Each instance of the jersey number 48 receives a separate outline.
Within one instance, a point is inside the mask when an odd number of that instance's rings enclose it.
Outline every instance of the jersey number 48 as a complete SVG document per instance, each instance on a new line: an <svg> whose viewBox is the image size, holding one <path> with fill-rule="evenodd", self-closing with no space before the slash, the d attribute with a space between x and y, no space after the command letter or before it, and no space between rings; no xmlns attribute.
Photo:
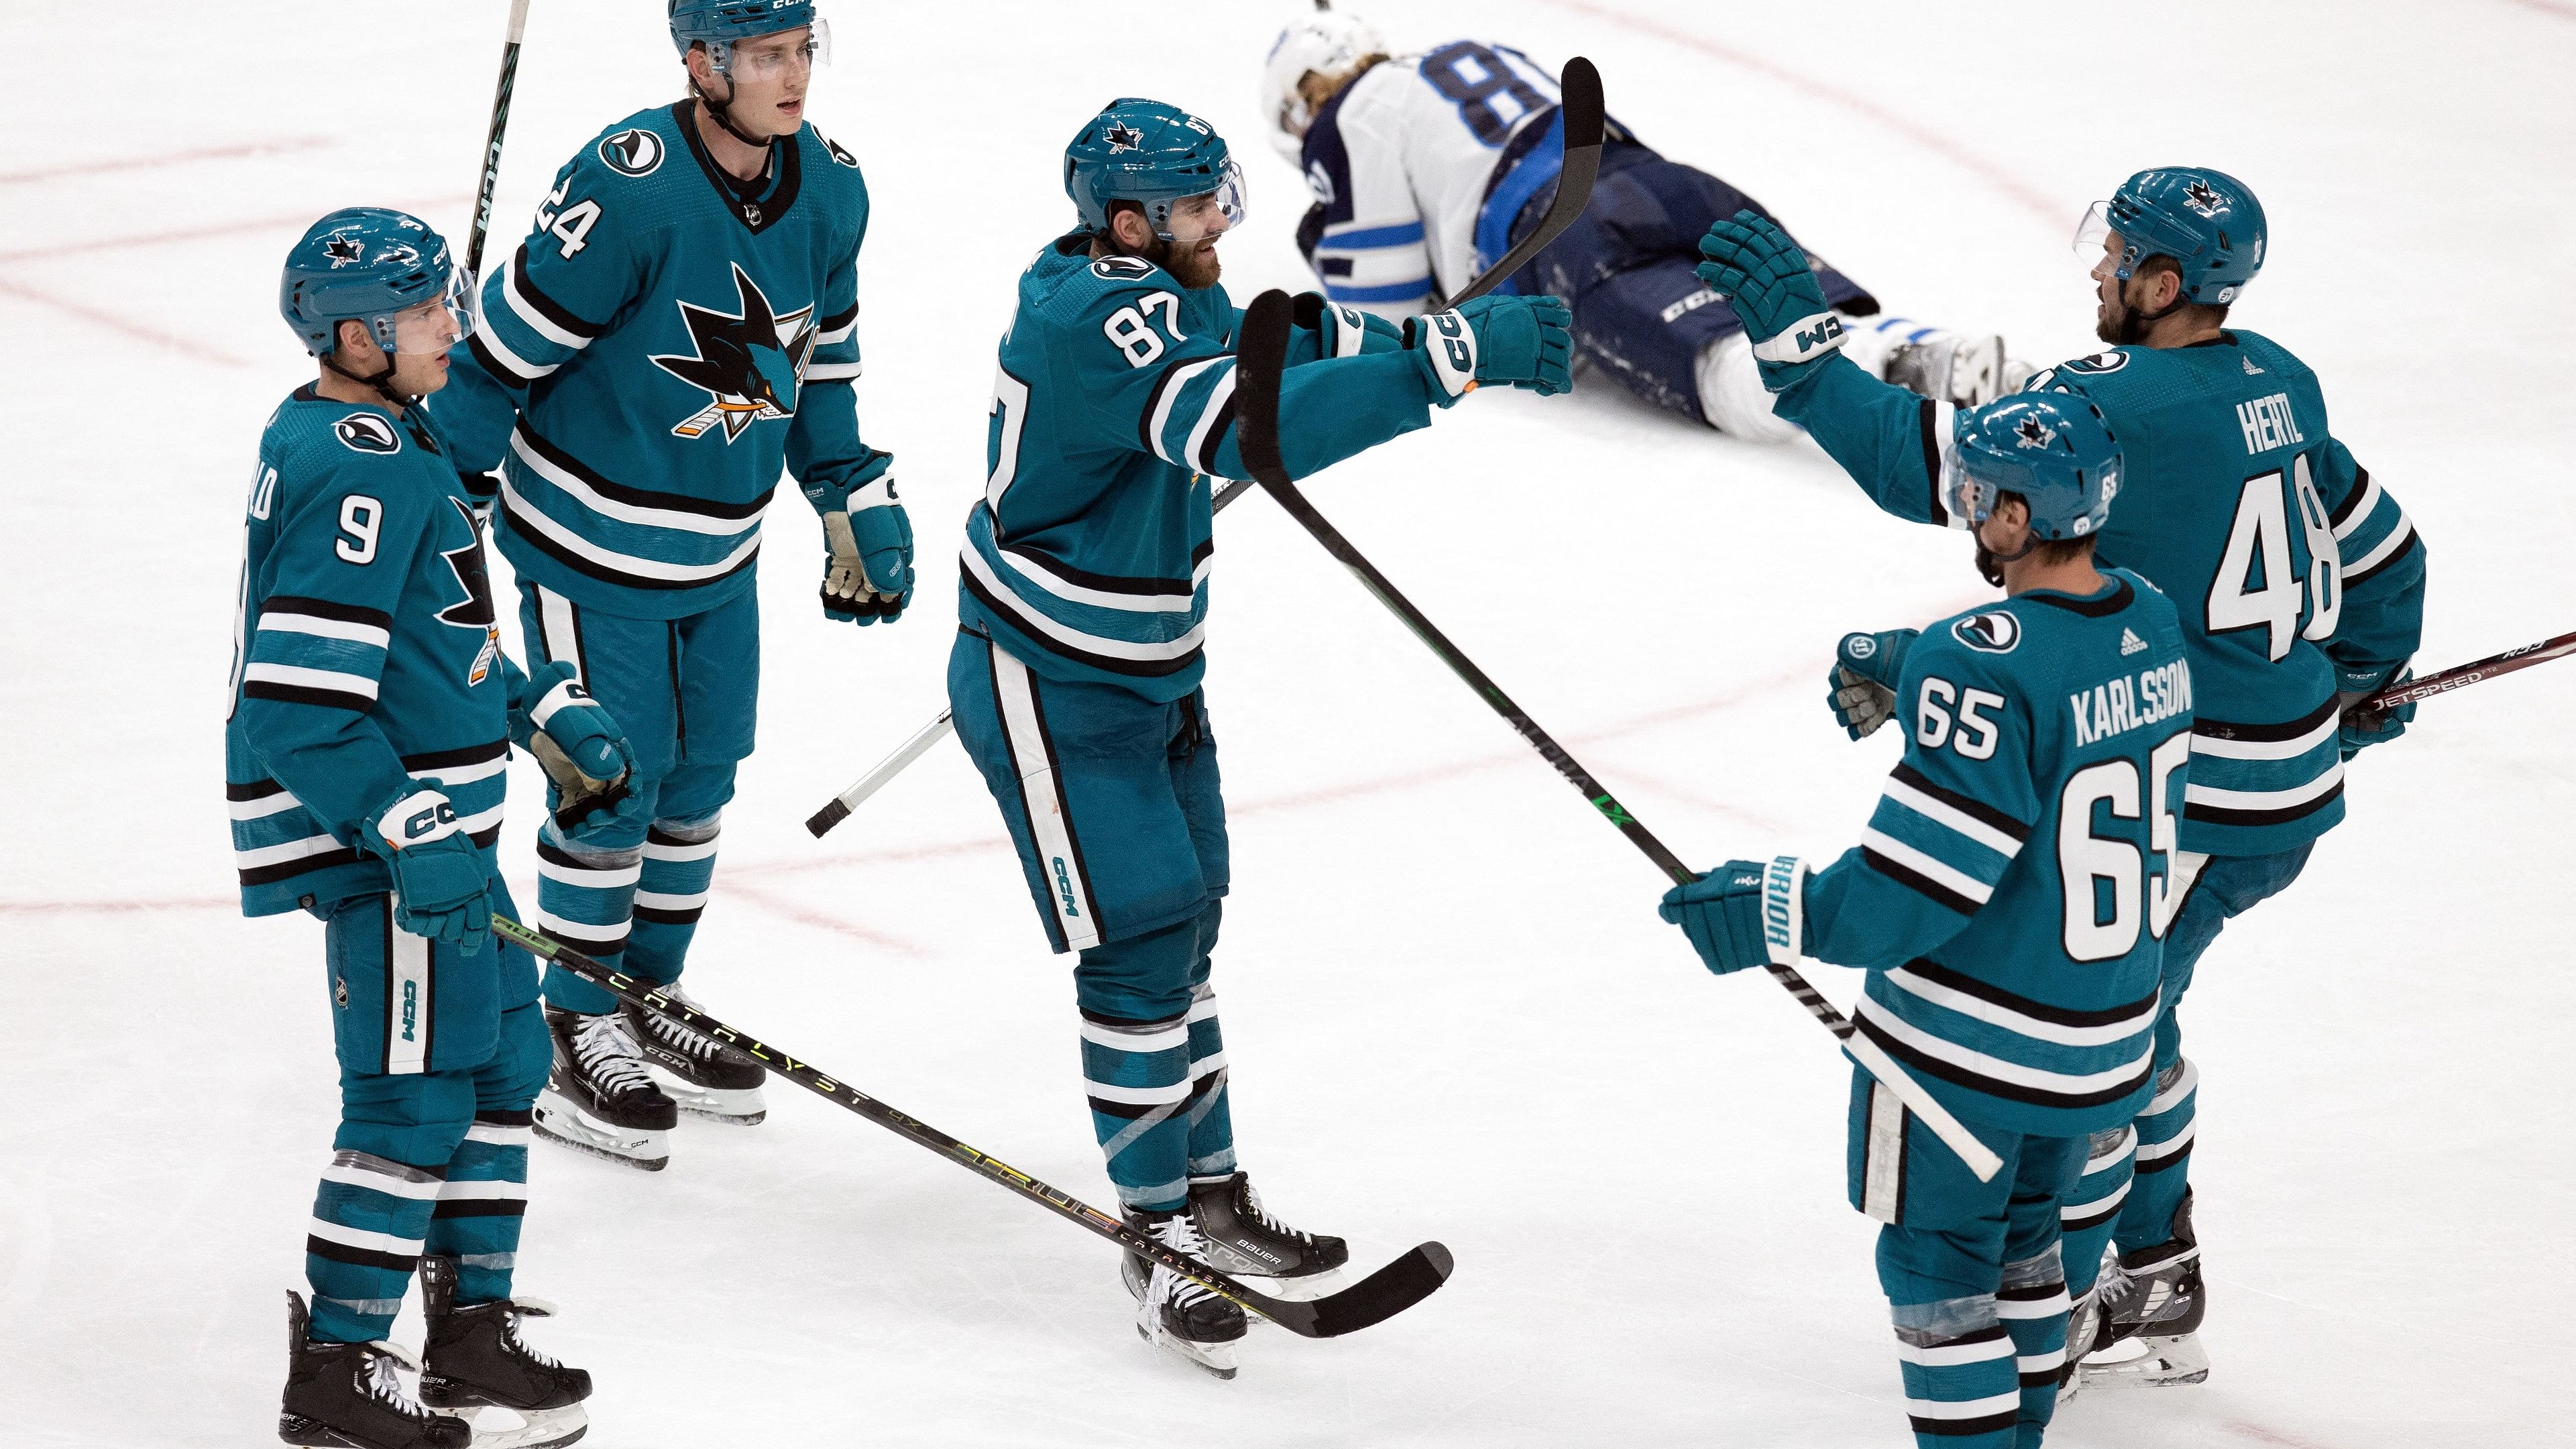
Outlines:
<svg viewBox="0 0 2576 1449"><path fill-rule="evenodd" d="M2331 637L2339 621L2341 602L2339 553L2327 512L2312 482L2306 455L2296 458L2286 487L2283 471L2274 470L2245 480L2223 555L2205 602L2206 626L2211 635L2259 628L2267 632L2267 657L2274 663L2286 658L2298 637L2320 642ZM2309 562L2304 578L2297 570L2288 514L2296 508Z"/></svg>

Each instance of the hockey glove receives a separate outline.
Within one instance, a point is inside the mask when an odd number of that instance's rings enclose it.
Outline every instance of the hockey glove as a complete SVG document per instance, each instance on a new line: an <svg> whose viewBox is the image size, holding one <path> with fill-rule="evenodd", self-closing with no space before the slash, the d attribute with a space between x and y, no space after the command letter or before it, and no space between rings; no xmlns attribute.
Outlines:
<svg viewBox="0 0 2576 1449"><path fill-rule="evenodd" d="M1873 733L1894 714L1896 685L1901 679L1904 657L1920 631L1908 629L1874 633L1852 633L1838 642L1836 662L1829 671L1828 701L1839 724L1855 742Z"/></svg>
<svg viewBox="0 0 2576 1449"><path fill-rule="evenodd" d="M2391 741L2403 734L2418 708L2413 702L2386 709L2357 709L2361 701L2380 690L2412 679L2411 668L2402 664L2337 669L2338 706L2343 710L2339 732L2340 759L2348 762L2363 748Z"/></svg>
<svg viewBox="0 0 2576 1449"><path fill-rule="evenodd" d="M901 504L889 501L879 505L823 514L827 554L821 597L827 619L864 625L900 618L913 586L913 542L907 514ZM887 500L893 499L891 478L871 487L883 486Z"/></svg>
<svg viewBox="0 0 2576 1449"><path fill-rule="evenodd" d="M1571 313L1565 302L1552 296L1493 295L1469 301L1450 311L1405 320L1403 344L1415 352L1444 396L1443 407L1485 383L1504 383L1551 395L1571 390Z"/></svg>
<svg viewBox="0 0 2576 1449"><path fill-rule="evenodd" d="M1793 963L1804 950L1803 892L1807 870L1804 860L1781 856L1768 863L1737 859L1665 893L1658 913L1665 922L1681 926L1711 973L1722 975L1750 967ZM1765 901L1771 903L1783 927L1777 950L1765 936Z"/></svg>
<svg viewBox="0 0 2576 1449"><path fill-rule="evenodd" d="M488 869L479 849L461 828L449 799L434 789L407 787L375 813L360 832L359 846L387 861L393 880L392 908L396 925L406 932L455 946L466 956L477 954L488 936L490 916Z"/></svg>
<svg viewBox="0 0 2576 1449"><path fill-rule="evenodd" d="M1777 394L1796 384L1845 342L1841 320L1829 309L1808 257L1778 225L1757 213L1745 210L1712 225L1699 245L1705 260L1694 269L1709 286L1729 301L1746 328L1765 388Z"/></svg>
<svg viewBox="0 0 2576 1449"><path fill-rule="evenodd" d="M552 811L559 831L577 833L634 823L645 811L644 801L630 789L636 760L617 722L575 681L575 665L564 660L542 664L524 683L523 703L512 715L512 740L534 755L554 786Z"/></svg>
<svg viewBox="0 0 2576 1449"><path fill-rule="evenodd" d="M1327 300L1320 294L1308 291L1293 298L1292 321L1296 327L1315 333L1318 358L1349 357L1401 347L1403 334L1397 324Z"/></svg>

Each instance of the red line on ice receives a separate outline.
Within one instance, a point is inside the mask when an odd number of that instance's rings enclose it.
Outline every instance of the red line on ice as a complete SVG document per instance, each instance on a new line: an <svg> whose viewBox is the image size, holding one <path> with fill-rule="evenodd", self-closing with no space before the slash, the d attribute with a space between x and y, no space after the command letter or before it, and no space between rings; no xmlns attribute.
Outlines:
<svg viewBox="0 0 2576 1449"><path fill-rule="evenodd" d="M136 324L110 314L42 292L0 277L0 293L27 302L56 309L93 325L106 328L134 340L173 350L195 359L233 367L250 367L249 360L210 345Z"/></svg>
<svg viewBox="0 0 2576 1449"><path fill-rule="evenodd" d="M70 163L34 170L0 174L0 184L17 184L121 171L189 164L200 161L235 159L318 149L334 144L329 137L303 137L271 142L246 143L146 156Z"/></svg>
<svg viewBox="0 0 2576 1449"><path fill-rule="evenodd" d="M2066 203L2030 187L2011 171L1907 116L1854 93L1823 83L1812 73L1792 70L1761 56L1651 20L1631 16L1590 0L1541 0L1557 8L1575 11L1693 50L1779 82L1801 95L1824 100L1872 121L1968 171L2050 226L2069 225L2074 212ZM2548 3L2548 0L2521 0L2525 3Z"/></svg>
<svg viewBox="0 0 2576 1449"><path fill-rule="evenodd" d="M272 230L300 230L311 223L312 215L297 213L214 225L120 237L71 241L0 253L0 263L22 262L128 248L178 244L218 237ZM471 192L438 198L420 209L462 205L477 199Z"/></svg>

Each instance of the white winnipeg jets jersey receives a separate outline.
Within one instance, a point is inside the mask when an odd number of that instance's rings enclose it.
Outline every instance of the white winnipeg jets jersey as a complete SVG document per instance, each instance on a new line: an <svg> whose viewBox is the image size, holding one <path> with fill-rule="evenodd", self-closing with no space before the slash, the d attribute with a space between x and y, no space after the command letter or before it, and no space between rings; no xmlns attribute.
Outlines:
<svg viewBox="0 0 2576 1449"><path fill-rule="evenodd" d="M1376 64L1319 111L1304 139L1302 160L1319 205L1299 235L1329 298L1392 319L1422 313L1432 299L1459 291L1479 272L1478 222L1509 144L1533 118L1552 114L1560 96L1557 80L1516 50L1464 40Z"/></svg>

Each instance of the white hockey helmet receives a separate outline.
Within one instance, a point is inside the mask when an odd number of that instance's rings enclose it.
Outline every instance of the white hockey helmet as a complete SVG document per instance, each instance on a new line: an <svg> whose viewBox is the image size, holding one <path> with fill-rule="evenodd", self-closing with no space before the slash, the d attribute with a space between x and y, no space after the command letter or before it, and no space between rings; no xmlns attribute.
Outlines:
<svg viewBox="0 0 2576 1449"><path fill-rule="evenodd" d="M1382 35L1363 18L1329 9L1329 0L1316 0L1315 12L1292 21L1274 41L1265 65L1260 106L1271 122L1269 138L1274 148L1293 166L1302 166L1302 139L1313 113L1299 87L1308 71L1334 77L1352 71L1368 56L1388 53Z"/></svg>

